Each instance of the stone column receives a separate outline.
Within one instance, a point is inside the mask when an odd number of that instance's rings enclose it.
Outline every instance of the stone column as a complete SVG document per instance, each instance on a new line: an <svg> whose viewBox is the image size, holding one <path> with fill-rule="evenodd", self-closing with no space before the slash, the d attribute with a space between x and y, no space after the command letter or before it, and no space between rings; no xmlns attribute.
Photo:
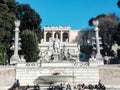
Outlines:
<svg viewBox="0 0 120 90"><path fill-rule="evenodd" d="M55 32L53 30L52 35L52 42L54 40L54 36Z"/></svg>
<svg viewBox="0 0 120 90"><path fill-rule="evenodd" d="M95 34L96 42L97 51L96 58L98 60L102 59L102 57L100 53L100 47L99 38L100 40L99 35L99 27L98 29L99 21L98 20L94 20L93 22Z"/></svg>
<svg viewBox="0 0 120 90"><path fill-rule="evenodd" d="M20 33L19 28L15 28L15 48L14 53L18 55L18 45L19 33L19 31Z"/></svg>
<svg viewBox="0 0 120 90"><path fill-rule="evenodd" d="M61 42L63 42L63 32L61 30Z"/></svg>
<svg viewBox="0 0 120 90"><path fill-rule="evenodd" d="M69 41L70 38L70 32L68 30L68 43L70 40Z"/></svg>
<svg viewBox="0 0 120 90"><path fill-rule="evenodd" d="M46 33L48 32L44 31L44 42L46 42Z"/></svg>
<svg viewBox="0 0 120 90"><path fill-rule="evenodd" d="M20 24L20 20L16 20L15 23L15 31L14 29L15 33L15 38L14 49L14 53L11 57L10 60L10 64L17 64L18 60L19 62L20 60L18 53L18 49L19 45L18 47L19 35L19 31L20 33L19 28Z"/></svg>

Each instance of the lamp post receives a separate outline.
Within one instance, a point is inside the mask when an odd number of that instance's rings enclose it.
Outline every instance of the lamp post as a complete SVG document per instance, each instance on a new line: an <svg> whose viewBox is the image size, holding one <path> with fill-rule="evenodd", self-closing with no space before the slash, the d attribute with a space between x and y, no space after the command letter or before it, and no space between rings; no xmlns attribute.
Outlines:
<svg viewBox="0 0 120 90"><path fill-rule="evenodd" d="M15 45L14 49L14 53L11 57L10 60L10 64L17 64L17 63L20 59L18 53L18 47L19 35L19 31L20 33L19 28L20 24L20 20L17 20L14 22L15 26L15 31L14 29L15 33L15 40L14 47Z"/></svg>
<svg viewBox="0 0 120 90"><path fill-rule="evenodd" d="M95 33L96 45L97 49L96 47L97 51L96 58L98 60L102 60L102 57L100 53L100 44L99 39L100 41L99 32L99 27L98 29L99 21L97 20L93 20L93 24Z"/></svg>

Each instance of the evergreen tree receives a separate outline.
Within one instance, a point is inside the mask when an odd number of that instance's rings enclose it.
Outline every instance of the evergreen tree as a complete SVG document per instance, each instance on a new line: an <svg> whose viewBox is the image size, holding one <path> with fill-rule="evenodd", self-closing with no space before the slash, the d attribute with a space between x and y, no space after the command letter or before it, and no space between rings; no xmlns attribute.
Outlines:
<svg viewBox="0 0 120 90"><path fill-rule="evenodd" d="M4 58L4 56L5 54L3 53L8 53L6 55L11 55L11 52L9 52L10 50L9 51L10 47L10 44L14 28L14 22L16 19L16 13L15 15L14 10L11 9L15 7L12 6L15 6L15 0L0 0L0 43L2 43L4 47L4 50L6 51L2 52L1 53L1 60L3 55ZM5 56L6 57L8 56Z"/></svg>
<svg viewBox="0 0 120 90"><path fill-rule="evenodd" d="M5 0L1 0L4 2L0 3L0 42L7 44L10 42L11 36L13 31L14 25L14 20L16 19L16 15L12 13L9 12L10 10L7 4L7 1Z"/></svg>
<svg viewBox="0 0 120 90"><path fill-rule="evenodd" d="M7 59L6 52L6 48L4 44L0 43L0 65L2 65L6 63L6 57Z"/></svg>
<svg viewBox="0 0 120 90"><path fill-rule="evenodd" d="M15 2L17 1L13 0L0 0L0 43L2 43L5 47L7 54L9 57L10 58L12 54L11 50L10 49L10 48L12 37L14 37L14 31L13 31L15 27L14 22L17 18L18 19L21 21L20 29L21 33L19 34L23 33L21 32L27 29L31 31L35 31L33 32L36 33L39 39L40 42L41 32L41 26L40 28L41 19L39 15L27 4L20 4ZM25 53L25 55L29 55L27 56L26 56L27 60L30 59L30 55L27 54L28 53L24 50L27 50L23 47L22 51ZM33 60L34 62L35 58L31 58L31 60ZM36 57L38 53L37 51L36 55L33 55ZM24 41L26 41L25 39L27 38L24 38ZM33 48L37 48L35 47L30 47ZM1 57L3 54L2 52Z"/></svg>
<svg viewBox="0 0 120 90"><path fill-rule="evenodd" d="M25 55L25 58L27 62L33 62L37 61L39 57L38 56L39 52L37 38L36 33L33 32L35 31L25 30L24 30L21 35L22 41L22 52L23 50L22 54Z"/></svg>
<svg viewBox="0 0 120 90"><path fill-rule="evenodd" d="M26 30L26 29L35 31L35 32L37 35L38 39L42 39L40 38L41 36L41 28L40 23L41 25L42 20L38 14L39 13L35 12L35 10L31 8L29 4L17 4L16 9L16 14L19 20L21 20L21 26L20 27L21 31Z"/></svg>

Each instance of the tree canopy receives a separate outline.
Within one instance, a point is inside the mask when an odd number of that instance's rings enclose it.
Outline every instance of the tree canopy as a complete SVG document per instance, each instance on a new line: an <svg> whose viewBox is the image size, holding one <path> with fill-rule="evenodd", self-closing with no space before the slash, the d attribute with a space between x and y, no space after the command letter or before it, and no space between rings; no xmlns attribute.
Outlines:
<svg viewBox="0 0 120 90"><path fill-rule="evenodd" d="M27 29L32 30L39 30L40 28L41 19L39 15L37 15L39 14L35 12L34 9L33 9L27 4L18 4L16 8L16 11L18 19L22 20L21 21L21 28L20 26L21 30L23 30Z"/></svg>
<svg viewBox="0 0 120 90"><path fill-rule="evenodd" d="M89 20L89 25L92 26L92 24L93 26L92 21L96 19L99 21L99 26L98 26L100 30L100 36L101 36L103 40L103 44L104 43L108 45L112 45L110 44L114 43L115 40L114 35L116 34L114 34L117 30L118 22L119 24L119 18L114 14L105 15L107 14L102 14L100 15L96 16L98 17L92 18Z"/></svg>
<svg viewBox="0 0 120 90"><path fill-rule="evenodd" d="M28 62L33 62L37 61L39 57L38 56L39 52L37 38L36 33L33 31L28 30L24 30L21 35L22 41L22 47L23 51L22 54L25 55L25 58L27 62L30 61Z"/></svg>
<svg viewBox="0 0 120 90"><path fill-rule="evenodd" d="M120 8L120 0L117 2L118 7Z"/></svg>
<svg viewBox="0 0 120 90"><path fill-rule="evenodd" d="M7 51L6 50L7 56L8 54L10 59L12 52L11 50L10 52L11 41L14 36L14 27L15 29L14 21L18 19L21 21L20 30L20 36L22 32L23 31L27 29L31 31L33 31L33 33L35 33L40 37L36 37L40 39L41 35L41 29L40 25L42 20L41 19L37 12L33 9L27 4L20 4L18 3L14 0L0 0L0 43L2 43L5 47ZM22 49L23 52L25 52L24 50L26 49ZM3 55L4 52L0 52L3 53L0 55ZM1 62L1 58L0 60Z"/></svg>

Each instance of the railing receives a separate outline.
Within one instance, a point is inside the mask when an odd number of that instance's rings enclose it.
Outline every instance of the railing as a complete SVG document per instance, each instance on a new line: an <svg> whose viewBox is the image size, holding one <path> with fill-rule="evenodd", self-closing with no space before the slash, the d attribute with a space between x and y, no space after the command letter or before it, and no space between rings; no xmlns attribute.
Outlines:
<svg viewBox="0 0 120 90"><path fill-rule="evenodd" d="M75 62L74 65L76 67L88 67L89 65L89 63L87 62Z"/></svg>
<svg viewBox="0 0 120 90"><path fill-rule="evenodd" d="M29 67L40 67L41 65L41 63L31 62L33 63L26 63L26 66Z"/></svg>

